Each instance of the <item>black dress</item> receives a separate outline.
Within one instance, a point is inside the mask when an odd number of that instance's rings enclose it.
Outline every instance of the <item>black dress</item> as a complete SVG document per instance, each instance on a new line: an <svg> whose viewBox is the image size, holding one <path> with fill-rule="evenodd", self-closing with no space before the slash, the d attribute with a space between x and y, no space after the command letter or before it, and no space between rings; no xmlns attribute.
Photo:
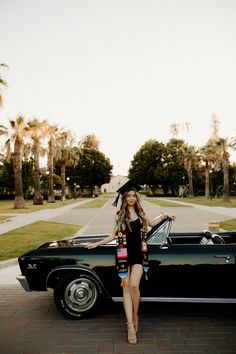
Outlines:
<svg viewBox="0 0 236 354"><path fill-rule="evenodd" d="M128 261L128 265L141 264L142 264L141 242L140 232L141 226L141 225L139 217L135 220L130 222L130 224L132 231L130 230L128 226L126 226L126 239L127 245Z"/></svg>

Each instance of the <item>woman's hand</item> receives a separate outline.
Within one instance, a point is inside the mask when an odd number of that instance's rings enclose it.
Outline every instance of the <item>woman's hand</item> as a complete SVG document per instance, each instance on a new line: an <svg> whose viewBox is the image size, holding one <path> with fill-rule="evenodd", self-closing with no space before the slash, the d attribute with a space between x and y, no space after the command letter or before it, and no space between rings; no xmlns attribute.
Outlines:
<svg viewBox="0 0 236 354"><path fill-rule="evenodd" d="M156 218L160 217L161 219L162 220L169 219L174 221L176 218L176 216L174 215L168 214L163 212Z"/></svg>
<svg viewBox="0 0 236 354"><path fill-rule="evenodd" d="M164 213L165 218L168 219L172 220L173 222L176 218L176 216L174 215L172 215Z"/></svg>
<svg viewBox="0 0 236 354"><path fill-rule="evenodd" d="M90 243L92 242L88 243L89 244L85 245L85 248L92 249L97 247L98 246L96 242L94 243Z"/></svg>

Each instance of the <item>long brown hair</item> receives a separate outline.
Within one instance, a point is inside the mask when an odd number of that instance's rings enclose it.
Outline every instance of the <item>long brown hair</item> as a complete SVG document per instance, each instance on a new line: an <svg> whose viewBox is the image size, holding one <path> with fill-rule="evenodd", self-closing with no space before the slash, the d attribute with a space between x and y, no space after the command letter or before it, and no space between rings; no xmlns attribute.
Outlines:
<svg viewBox="0 0 236 354"><path fill-rule="evenodd" d="M141 205L141 199L139 195L135 189L130 189L123 194L121 200L121 205L120 209L117 213L118 217L118 222L121 224L126 224L129 228L131 231L130 219L130 215L128 207L127 198L128 194L130 191L134 191L136 198L136 202L134 206L136 212L139 218L141 218L143 222L143 226L145 230L146 231L147 231L148 225L147 219L144 211Z"/></svg>

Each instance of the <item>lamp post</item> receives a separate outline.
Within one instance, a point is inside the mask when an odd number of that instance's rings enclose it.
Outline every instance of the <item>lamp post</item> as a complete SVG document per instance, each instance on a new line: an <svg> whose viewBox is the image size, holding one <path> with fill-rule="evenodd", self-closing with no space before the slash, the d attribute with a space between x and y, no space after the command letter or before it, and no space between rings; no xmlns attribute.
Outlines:
<svg viewBox="0 0 236 354"><path fill-rule="evenodd" d="M69 197L70 195L70 187L69 180L70 182L70 177L66 177L67 183L67 187L66 185L67 191L66 192L68 192ZM67 194L68 193L66 193L66 194Z"/></svg>
<svg viewBox="0 0 236 354"><path fill-rule="evenodd" d="M49 194L49 172L50 171L46 170L47 182L47 191L46 189L47 196L47 200L48 202Z"/></svg>
<svg viewBox="0 0 236 354"><path fill-rule="evenodd" d="M210 195L210 200L212 201L213 194L213 190L212 177L212 172L214 171L210 170L209 173L209 181Z"/></svg>

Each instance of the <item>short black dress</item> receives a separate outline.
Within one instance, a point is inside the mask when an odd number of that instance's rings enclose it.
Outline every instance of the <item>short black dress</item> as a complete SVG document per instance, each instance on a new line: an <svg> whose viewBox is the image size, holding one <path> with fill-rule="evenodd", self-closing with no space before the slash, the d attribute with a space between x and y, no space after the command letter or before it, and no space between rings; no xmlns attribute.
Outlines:
<svg viewBox="0 0 236 354"><path fill-rule="evenodd" d="M142 264L141 242L140 232L141 226L141 225L139 217L135 220L130 222L130 224L132 231L130 229L127 225L126 228L126 238L127 244L128 264L130 266L136 264Z"/></svg>

